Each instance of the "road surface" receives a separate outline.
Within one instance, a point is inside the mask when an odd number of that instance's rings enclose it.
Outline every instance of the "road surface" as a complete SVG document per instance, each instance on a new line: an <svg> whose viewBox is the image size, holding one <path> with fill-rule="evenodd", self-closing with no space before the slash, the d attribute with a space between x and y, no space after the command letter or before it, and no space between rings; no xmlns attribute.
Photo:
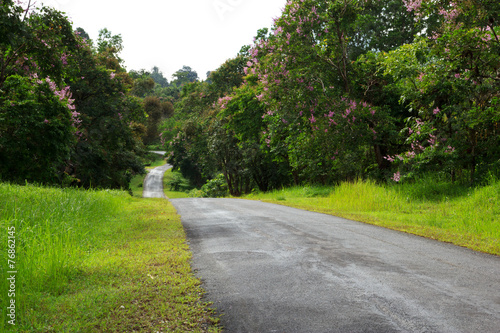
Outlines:
<svg viewBox="0 0 500 333"><path fill-rule="evenodd" d="M172 202L181 216L193 254L193 268L202 281L208 298L223 316L221 322L227 332L308 332L456 332L473 333L500 332L500 258L475 252L448 244L326 215L261 202L230 199L173 199Z"/></svg>
<svg viewBox="0 0 500 333"><path fill-rule="evenodd" d="M163 187L163 176L166 171L173 167L166 163L165 165L153 169L149 172L144 181L143 188L143 198L167 198L164 194Z"/></svg>

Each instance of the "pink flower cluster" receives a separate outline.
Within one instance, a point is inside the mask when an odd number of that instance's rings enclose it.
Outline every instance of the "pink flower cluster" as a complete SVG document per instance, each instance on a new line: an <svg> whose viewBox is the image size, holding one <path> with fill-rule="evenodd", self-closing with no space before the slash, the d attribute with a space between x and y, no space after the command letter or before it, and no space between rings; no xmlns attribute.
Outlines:
<svg viewBox="0 0 500 333"><path fill-rule="evenodd" d="M221 109L225 109L227 108L227 104L234 98L230 96L224 96L226 97L219 98L218 103Z"/></svg>
<svg viewBox="0 0 500 333"><path fill-rule="evenodd" d="M403 0L403 2L408 11L411 12L411 11L418 12L422 6L422 1L424 0Z"/></svg>

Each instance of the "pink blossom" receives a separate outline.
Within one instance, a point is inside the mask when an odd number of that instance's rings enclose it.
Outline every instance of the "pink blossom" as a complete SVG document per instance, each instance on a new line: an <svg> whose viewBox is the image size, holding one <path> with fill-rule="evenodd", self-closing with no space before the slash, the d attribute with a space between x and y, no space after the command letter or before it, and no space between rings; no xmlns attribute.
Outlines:
<svg viewBox="0 0 500 333"><path fill-rule="evenodd" d="M391 179L395 181L395 182L399 182L401 179L401 175L399 171L396 173L395 173Z"/></svg>
<svg viewBox="0 0 500 333"><path fill-rule="evenodd" d="M440 110L437 106L433 111L433 114L436 115L440 112Z"/></svg>
<svg viewBox="0 0 500 333"><path fill-rule="evenodd" d="M407 152L406 155L408 158L412 158L412 159L416 157L416 153L413 151L411 152Z"/></svg>
<svg viewBox="0 0 500 333"><path fill-rule="evenodd" d="M445 149L445 153L450 154L454 152L455 150L455 148L451 146L449 146L448 146L446 151Z"/></svg>
<svg viewBox="0 0 500 333"><path fill-rule="evenodd" d="M224 109L226 108L228 103L232 100L232 97L230 96L225 96L227 97L219 98L218 103L221 108Z"/></svg>
<svg viewBox="0 0 500 333"><path fill-rule="evenodd" d="M414 11L418 11L421 8L422 4L422 0L403 0L403 4L404 3L406 7L408 12Z"/></svg>
<svg viewBox="0 0 500 333"><path fill-rule="evenodd" d="M446 20L451 21L458 17L458 16L460 13L460 11L456 8L452 9L448 11L442 8L440 8L439 13L444 16ZM454 3L450 3L453 8L455 5Z"/></svg>
<svg viewBox="0 0 500 333"><path fill-rule="evenodd" d="M61 55L61 60L63 64L64 65L68 65L67 59L68 57L69 56L65 53L63 53L62 57Z"/></svg>

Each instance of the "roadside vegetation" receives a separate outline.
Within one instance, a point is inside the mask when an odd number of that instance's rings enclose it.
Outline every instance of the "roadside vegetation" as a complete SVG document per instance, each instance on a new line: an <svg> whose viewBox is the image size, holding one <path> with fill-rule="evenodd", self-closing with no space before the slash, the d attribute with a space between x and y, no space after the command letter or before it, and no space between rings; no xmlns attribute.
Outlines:
<svg viewBox="0 0 500 333"><path fill-rule="evenodd" d="M202 301L203 291L200 286L200 281L193 276L190 266L191 257L179 217L168 201L159 199L137 199L122 191L86 191L71 189L55 189L30 185L24 186L0 184L0 229L5 231L0 234L0 243L7 244L7 227L14 226L16 241L16 268L18 272L16 283L16 325L14 330L5 322L8 297L0 297L1 316L0 331L29 332L217 332L216 324L218 320L206 304ZM7 295L7 280L2 278L0 284L1 295ZM1 251L0 259L2 263L7 262L7 251ZM2 277L6 276L6 265L1 265Z"/></svg>

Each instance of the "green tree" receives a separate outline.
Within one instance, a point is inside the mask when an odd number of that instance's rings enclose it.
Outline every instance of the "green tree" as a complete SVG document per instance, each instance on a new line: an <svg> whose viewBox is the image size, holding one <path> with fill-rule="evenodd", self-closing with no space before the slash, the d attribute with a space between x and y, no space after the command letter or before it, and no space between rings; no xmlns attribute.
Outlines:
<svg viewBox="0 0 500 333"><path fill-rule="evenodd" d="M97 52L102 54L105 53L112 57L117 58L120 64L124 61L117 56L123 49L123 40L121 34L114 35L106 28L102 28L99 32L97 43Z"/></svg>
<svg viewBox="0 0 500 333"><path fill-rule="evenodd" d="M183 66L183 68L176 71L173 75L174 80L173 83L178 87L180 87L189 83L192 83L198 81L198 76L197 72L193 71L190 66Z"/></svg>
<svg viewBox="0 0 500 333"><path fill-rule="evenodd" d="M388 54L385 61L385 73L395 78L403 99L409 102L414 112L405 132L408 136L409 149L397 158L390 157L396 161L403 160L405 167L400 170L411 173L432 170L446 170L453 178L467 169L470 182L474 183L489 173L498 171L498 162L500 158L498 130L498 121L500 120L499 89L500 48L498 18L499 5L495 2L469 1L462 1L452 4L444 1L435 3L428 1L418 2L408 1L407 6L422 18L434 15L440 17L441 26L434 31L431 39L420 39L413 44L404 46Z"/></svg>
<svg viewBox="0 0 500 333"><path fill-rule="evenodd" d="M7 31L0 40L0 141L1 179L19 182L26 180L47 183L59 183L63 177L64 165L69 156L69 152L74 141L73 134L79 121L65 74L71 55L78 46L70 24L62 13L48 8L43 8L28 15L22 8L11 1L5 1L0 4L1 20L0 29Z"/></svg>
<svg viewBox="0 0 500 333"><path fill-rule="evenodd" d="M43 81L20 76L14 75L7 78L0 92L0 179L4 181L11 181L24 184L25 180L50 184L61 182L65 164L70 155L70 150L75 141L73 124L77 121L76 114L72 115L68 102L67 89L59 92L54 83L48 79Z"/></svg>
<svg viewBox="0 0 500 333"><path fill-rule="evenodd" d="M265 132L265 125L262 116L265 110L264 104L258 99L259 87L255 84L246 83L234 89L233 93L219 100L217 108L218 112L217 117L212 126L214 132L209 132L212 153L220 158L215 159L226 179L231 195L239 195L249 192L256 184L261 191L266 191L283 186L288 183L289 169L287 164L280 163L274 157L267 145L261 143Z"/></svg>
<svg viewBox="0 0 500 333"><path fill-rule="evenodd" d="M145 97L149 95L153 94L154 89L155 85L155 81L150 77L145 77L147 78L138 78L134 80L133 87L131 91L131 93L135 96L144 98Z"/></svg>
<svg viewBox="0 0 500 333"><path fill-rule="evenodd" d="M150 76L157 84L164 88L168 86L168 80L164 77L162 72L161 72L157 66L154 66L152 69Z"/></svg>
<svg viewBox="0 0 500 333"><path fill-rule="evenodd" d="M271 148L277 159L290 164L295 182L306 181L324 183L365 176L373 170L386 168L380 147L385 143L379 138L385 137L386 125L389 121L386 108L372 104L362 96L358 96L352 84L357 71L350 58L351 36L355 34L356 22L363 8L358 1L328 1L320 3L313 1L291 1L286 6L281 17L276 20L273 36L262 40L249 51L252 60L245 70L264 87L258 98L266 104L264 116L267 126L265 141Z"/></svg>
<svg viewBox="0 0 500 333"><path fill-rule="evenodd" d="M219 98L225 95L230 93L234 87L239 87L243 83L245 74L244 69L248 61L248 59L240 55L235 58L228 60L215 71L210 72L210 76L209 77L210 81L209 90L210 94L215 98Z"/></svg>
<svg viewBox="0 0 500 333"><path fill-rule="evenodd" d="M88 34L83 28L79 27L75 30L75 33L79 35L81 37L88 41L89 44L92 44L92 40L91 40L89 35Z"/></svg>
<svg viewBox="0 0 500 333"><path fill-rule="evenodd" d="M145 139L145 144L153 144L159 142L159 137L158 126L160 121L162 117L162 107L161 102L159 98L150 96L144 99L144 109L148 116L147 133Z"/></svg>

